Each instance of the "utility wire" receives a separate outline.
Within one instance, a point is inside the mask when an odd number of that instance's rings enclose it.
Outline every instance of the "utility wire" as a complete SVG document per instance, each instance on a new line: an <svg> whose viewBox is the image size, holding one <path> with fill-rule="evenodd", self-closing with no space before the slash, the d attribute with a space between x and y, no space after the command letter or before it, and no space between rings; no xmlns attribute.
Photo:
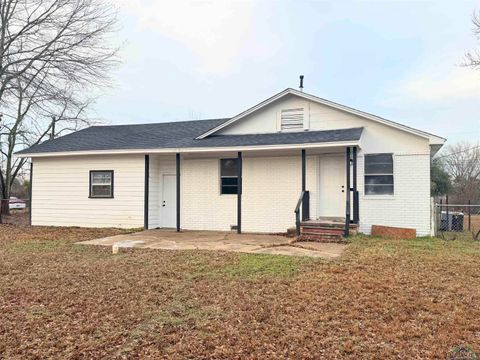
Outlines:
<svg viewBox="0 0 480 360"><path fill-rule="evenodd" d="M435 157L435 159L439 159L453 155L454 155L466 152L480 148L480 145L477 145L477 146L459 151L448 154L443 155L438 157Z"/></svg>

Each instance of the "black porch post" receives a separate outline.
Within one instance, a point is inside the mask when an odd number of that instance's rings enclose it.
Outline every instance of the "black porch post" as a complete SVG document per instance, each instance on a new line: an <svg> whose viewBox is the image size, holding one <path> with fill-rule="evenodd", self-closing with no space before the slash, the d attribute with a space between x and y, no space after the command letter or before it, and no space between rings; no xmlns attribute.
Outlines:
<svg viewBox="0 0 480 360"><path fill-rule="evenodd" d="M303 149L301 151L301 158L302 176L302 191L303 193L306 189L306 151L307 150Z"/></svg>
<svg viewBox="0 0 480 360"><path fill-rule="evenodd" d="M301 153L302 163L302 190L303 194L302 203L302 215L301 219L302 221L306 221L310 219L309 212L309 193L306 189L306 150L302 149Z"/></svg>
<svg viewBox="0 0 480 360"><path fill-rule="evenodd" d="M180 184L181 186L180 179L180 153L176 153L176 231L180 233L181 218L180 220L181 207L180 209L181 203L181 195L180 190L181 192Z"/></svg>
<svg viewBox="0 0 480 360"><path fill-rule="evenodd" d="M358 225L359 219L359 197L357 185L357 147L353 147L352 149L353 165L353 175L352 173L353 179L353 222Z"/></svg>
<svg viewBox="0 0 480 360"><path fill-rule="evenodd" d="M346 192L346 209L345 228L345 236L349 236L350 218L350 190L351 192L350 185L350 147L346 147L346 156L345 160L346 166L346 184L345 188Z"/></svg>
<svg viewBox="0 0 480 360"><path fill-rule="evenodd" d="M32 197L33 191L32 193L33 185L33 158L31 158L30 169L30 179L29 198L29 224L31 227L32 223Z"/></svg>
<svg viewBox="0 0 480 360"><path fill-rule="evenodd" d="M237 202L237 233L241 235L242 229L241 231L242 210L241 212L242 206L242 152L238 152L237 174L238 180Z"/></svg>
<svg viewBox="0 0 480 360"><path fill-rule="evenodd" d="M145 172L144 177L145 175L144 182L144 229L148 231L148 226L149 206L149 155L145 155Z"/></svg>

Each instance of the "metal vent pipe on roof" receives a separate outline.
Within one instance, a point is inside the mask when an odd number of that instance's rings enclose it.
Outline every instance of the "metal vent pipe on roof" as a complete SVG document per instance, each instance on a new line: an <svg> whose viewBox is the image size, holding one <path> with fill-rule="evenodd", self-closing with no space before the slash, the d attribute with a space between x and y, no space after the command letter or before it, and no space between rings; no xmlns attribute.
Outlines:
<svg viewBox="0 0 480 360"><path fill-rule="evenodd" d="M302 93L303 91L303 85L304 75L300 75L300 84L299 88Z"/></svg>

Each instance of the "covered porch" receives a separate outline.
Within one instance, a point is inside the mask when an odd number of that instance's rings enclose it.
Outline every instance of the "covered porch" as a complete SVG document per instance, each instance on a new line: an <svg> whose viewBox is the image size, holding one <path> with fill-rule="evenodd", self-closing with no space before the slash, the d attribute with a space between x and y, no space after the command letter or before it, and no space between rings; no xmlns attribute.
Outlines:
<svg viewBox="0 0 480 360"><path fill-rule="evenodd" d="M238 147L234 149L202 149L169 153L154 153L145 155L145 229L168 228L179 232L183 230L219 230L236 232L283 233L293 227L298 236L306 224L317 224L325 221L334 222L337 231L341 222L341 235L348 236L351 228L359 223L359 211L357 181L358 142L298 145L276 148Z"/></svg>

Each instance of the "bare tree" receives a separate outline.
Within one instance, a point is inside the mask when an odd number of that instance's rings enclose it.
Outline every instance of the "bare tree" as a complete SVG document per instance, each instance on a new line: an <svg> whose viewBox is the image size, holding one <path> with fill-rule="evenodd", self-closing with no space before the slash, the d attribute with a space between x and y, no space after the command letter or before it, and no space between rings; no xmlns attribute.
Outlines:
<svg viewBox="0 0 480 360"><path fill-rule="evenodd" d="M465 61L464 65L467 66L477 69L480 67L480 52L477 50L474 50L467 52L465 56ZM472 16L473 30L473 32L476 38L480 41L480 11L475 11Z"/></svg>
<svg viewBox="0 0 480 360"><path fill-rule="evenodd" d="M28 81L41 76L45 70L49 72L49 80L46 84L54 85L56 81L83 84L104 85L108 79L108 72L115 63L115 57L116 49L109 48L107 40L109 36L115 28L116 16L109 3L101 0L0 0L0 101L4 100L4 95L9 92L19 78Z"/></svg>
<svg viewBox="0 0 480 360"><path fill-rule="evenodd" d="M24 163L25 159L15 159L13 155L18 149L38 143L67 131L76 130L89 123L85 110L95 100L85 96L93 87L110 86L109 72L117 63L117 48L111 44L109 37L116 29L116 12L109 2L102 0L0 0L0 112L3 116L0 126L0 147L2 158L0 165L0 180L2 199L8 199L11 187Z"/></svg>
<svg viewBox="0 0 480 360"><path fill-rule="evenodd" d="M449 174L452 180L454 201L465 204L470 200L478 202L480 199L480 144L474 144L464 141L448 147L446 148L447 154L443 158L446 170Z"/></svg>
<svg viewBox="0 0 480 360"><path fill-rule="evenodd" d="M14 157L14 153L17 149L35 145L47 139L62 135L65 132L74 131L93 122L86 115L86 110L91 101L85 98L77 99L70 89L66 88L59 92L50 93L39 86L28 87L18 84L17 90L17 97L15 105L7 108L4 114L3 128L0 132L0 137L1 169L0 175L1 195L3 199L10 199L10 190L27 159ZM3 214L8 212L7 202L4 202Z"/></svg>

